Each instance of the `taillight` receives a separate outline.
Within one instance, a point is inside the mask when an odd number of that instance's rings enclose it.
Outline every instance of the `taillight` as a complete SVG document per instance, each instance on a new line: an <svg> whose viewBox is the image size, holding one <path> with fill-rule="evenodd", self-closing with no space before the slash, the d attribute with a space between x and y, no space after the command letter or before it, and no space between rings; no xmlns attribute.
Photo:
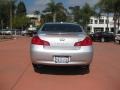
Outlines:
<svg viewBox="0 0 120 90"><path fill-rule="evenodd" d="M40 45L50 46L49 42L46 41L41 39L37 36L34 36L32 39L31 43L33 44Z"/></svg>
<svg viewBox="0 0 120 90"><path fill-rule="evenodd" d="M87 46L92 45L92 41L90 37L87 37L82 41L77 42L73 45L76 46Z"/></svg>

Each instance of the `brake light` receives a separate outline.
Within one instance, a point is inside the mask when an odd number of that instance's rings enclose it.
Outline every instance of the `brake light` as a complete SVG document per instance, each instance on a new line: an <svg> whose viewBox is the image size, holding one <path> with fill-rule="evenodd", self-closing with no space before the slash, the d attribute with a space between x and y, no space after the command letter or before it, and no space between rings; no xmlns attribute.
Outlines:
<svg viewBox="0 0 120 90"><path fill-rule="evenodd" d="M32 39L32 43L31 41L32 44L41 45L50 46L49 42L46 41L41 39L37 36L34 36Z"/></svg>
<svg viewBox="0 0 120 90"><path fill-rule="evenodd" d="M76 46L87 46L92 45L92 41L90 37L87 37L82 41L77 42L73 45Z"/></svg>

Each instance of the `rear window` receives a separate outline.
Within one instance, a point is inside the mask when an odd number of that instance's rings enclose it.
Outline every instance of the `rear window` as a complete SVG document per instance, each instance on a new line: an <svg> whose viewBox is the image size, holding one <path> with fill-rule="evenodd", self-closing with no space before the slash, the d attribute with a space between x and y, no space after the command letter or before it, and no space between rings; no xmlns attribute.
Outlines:
<svg viewBox="0 0 120 90"><path fill-rule="evenodd" d="M82 32L82 30L79 25L69 24L45 24L42 29L42 31L49 32Z"/></svg>

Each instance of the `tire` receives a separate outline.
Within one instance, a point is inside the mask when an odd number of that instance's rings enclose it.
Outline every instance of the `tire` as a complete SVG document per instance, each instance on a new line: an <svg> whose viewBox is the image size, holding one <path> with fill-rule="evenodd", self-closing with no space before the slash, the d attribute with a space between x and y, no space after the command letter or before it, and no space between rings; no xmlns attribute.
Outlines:
<svg viewBox="0 0 120 90"><path fill-rule="evenodd" d="M38 64L34 64L32 63L34 71L37 72L39 72L40 66Z"/></svg>
<svg viewBox="0 0 120 90"><path fill-rule="evenodd" d="M120 41L119 39L119 43L120 45Z"/></svg>
<svg viewBox="0 0 120 90"><path fill-rule="evenodd" d="M83 65L82 67L85 72L88 73L90 72L90 68L89 70L90 65L89 64L87 65Z"/></svg>
<svg viewBox="0 0 120 90"><path fill-rule="evenodd" d="M105 38L101 38L101 42L105 42Z"/></svg>
<svg viewBox="0 0 120 90"><path fill-rule="evenodd" d="M117 43L117 40L115 38L114 43Z"/></svg>

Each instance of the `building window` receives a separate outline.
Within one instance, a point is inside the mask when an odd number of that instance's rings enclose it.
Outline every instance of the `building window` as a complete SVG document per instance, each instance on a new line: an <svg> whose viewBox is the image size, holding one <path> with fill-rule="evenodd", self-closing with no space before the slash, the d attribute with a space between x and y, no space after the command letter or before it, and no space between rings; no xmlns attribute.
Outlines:
<svg viewBox="0 0 120 90"><path fill-rule="evenodd" d="M104 30L104 28L94 28L94 32L103 32Z"/></svg>
<svg viewBox="0 0 120 90"><path fill-rule="evenodd" d="M106 24L109 24L109 20L106 20Z"/></svg>
<svg viewBox="0 0 120 90"><path fill-rule="evenodd" d="M98 24L98 20L95 20L95 24Z"/></svg>
<svg viewBox="0 0 120 90"><path fill-rule="evenodd" d="M115 33L114 32L114 28L111 28L111 32Z"/></svg>
<svg viewBox="0 0 120 90"><path fill-rule="evenodd" d="M100 19L99 22L99 24L104 24L104 19Z"/></svg>
<svg viewBox="0 0 120 90"><path fill-rule="evenodd" d="M90 19L90 24L93 24L93 19Z"/></svg>
<svg viewBox="0 0 120 90"><path fill-rule="evenodd" d="M105 30L108 31L109 31L109 28L106 27Z"/></svg>
<svg viewBox="0 0 120 90"><path fill-rule="evenodd" d="M90 33L91 29L92 28L88 26L87 29L87 33Z"/></svg>

